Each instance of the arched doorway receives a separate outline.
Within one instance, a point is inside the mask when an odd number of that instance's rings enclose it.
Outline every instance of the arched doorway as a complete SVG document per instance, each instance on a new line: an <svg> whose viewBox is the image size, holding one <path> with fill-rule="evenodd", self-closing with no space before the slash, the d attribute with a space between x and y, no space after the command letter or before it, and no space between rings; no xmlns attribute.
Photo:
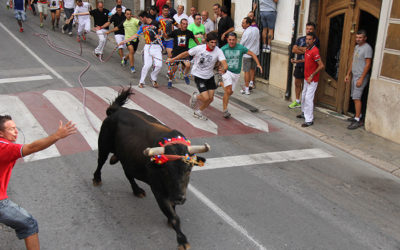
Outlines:
<svg viewBox="0 0 400 250"><path fill-rule="evenodd" d="M348 69L351 65L352 57L355 45L355 34L357 30L362 28L367 30L368 38L368 42L374 49L381 5L381 0L323 0L319 7L319 36L321 43L321 48L320 50L322 59L325 64L325 69L321 74L317 94L317 100L318 104L328 107L340 113L347 113L352 106L350 100L350 86L343 81Z"/></svg>

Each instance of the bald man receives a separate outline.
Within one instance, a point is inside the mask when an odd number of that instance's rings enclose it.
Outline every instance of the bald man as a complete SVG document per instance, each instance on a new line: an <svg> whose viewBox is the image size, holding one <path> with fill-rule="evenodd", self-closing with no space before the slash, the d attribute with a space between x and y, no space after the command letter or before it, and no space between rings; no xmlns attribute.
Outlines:
<svg viewBox="0 0 400 250"><path fill-rule="evenodd" d="M205 10L201 12L202 25L203 24L205 28L205 33L207 34L212 31L214 30L214 22L210 19L209 18L209 13Z"/></svg>

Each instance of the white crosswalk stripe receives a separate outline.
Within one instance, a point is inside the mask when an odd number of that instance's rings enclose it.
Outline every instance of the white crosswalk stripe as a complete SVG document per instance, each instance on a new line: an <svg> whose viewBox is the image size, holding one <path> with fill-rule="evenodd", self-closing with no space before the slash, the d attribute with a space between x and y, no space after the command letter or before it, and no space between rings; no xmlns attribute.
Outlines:
<svg viewBox="0 0 400 250"><path fill-rule="evenodd" d="M98 136L97 132L93 129L85 114L83 106L81 102L69 93L64 91L49 90L43 93L43 95L64 115L67 119L72 121L77 124L77 128L92 149L95 150L98 148ZM92 122L94 127L99 131L101 126L102 121L95 115L91 111L87 109L87 113L89 118Z"/></svg>
<svg viewBox="0 0 400 250"><path fill-rule="evenodd" d="M218 127L212 120L202 121L194 117L193 116L193 110L180 102L158 90L150 87L144 88L140 88L135 85L134 89L145 95L166 108L167 108L181 117L193 126L200 129L216 134L218 133Z"/></svg>
<svg viewBox="0 0 400 250"><path fill-rule="evenodd" d="M234 118L246 126L254 128L265 132L269 132L269 128L267 123L263 120L242 109L235 106L231 104L229 104L228 109L232 116ZM174 84L174 88L175 87L190 95L195 91L198 89L194 87L189 85L183 84ZM214 100L211 104L211 106L219 110L223 109L222 108L222 100L219 98L214 98Z"/></svg>
<svg viewBox="0 0 400 250"><path fill-rule="evenodd" d="M48 135L40 124L31 113L25 105L18 97L14 96L4 95L0 95L0 114L4 115L5 114L11 115L13 120L16 122L19 133L18 138L16 143L22 144L29 143L41 138L49 136ZM60 156L60 154L55 145L52 146L42 151L35 153L24 158L25 161L31 161Z"/></svg>

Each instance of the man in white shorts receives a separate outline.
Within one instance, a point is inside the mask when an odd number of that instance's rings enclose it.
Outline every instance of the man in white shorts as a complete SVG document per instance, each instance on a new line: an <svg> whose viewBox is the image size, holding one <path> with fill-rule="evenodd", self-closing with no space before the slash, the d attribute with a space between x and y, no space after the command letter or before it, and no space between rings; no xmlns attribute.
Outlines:
<svg viewBox="0 0 400 250"><path fill-rule="evenodd" d="M228 70L222 75L224 91L223 102L223 114L224 118L230 118L231 114L229 113L227 108L230 96L232 95L236 85L240 77L240 71L241 73L243 55L247 54L251 56L256 63L262 73L262 68L258 59L256 55L251 51L242 45L237 43L237 35L233 32L229 32L227 39L228 43L221 48L226 58L228 66Z"/></svg>
<svg viewBox="0 0 400 250"><path fill-rule="evenodd" d="M114 36L116 42L118 46L118 53L120 57L121 61L121 66L125 66L127 64L127 60L128 56L124 58L124 54L123 49L126 48L125 44L121 45L118 45L120 43L125 39L125 33L123 25L124 21L125 23L126 17L124 13L123 14L123 9L121 5L117 5L116 8L116 13L110 17L110 21L103 25L103 28L109 27L109 26L112 22L115 28L111 30L106 32L107 35L112 32L114 32ZM122 23L122 27L120 29L119 27Z"/></svg>
<svg viewBox="0 0 400 250"><path fill-rule="evenodd" d="M167 60L168 61L173 62L176 60L186 58L193 55L194 59L193 67L191 72L194 77L195 82L200 93L194 92L190 100L190 106L194 111L194 117L203 120L208 120L208 118L201 113L212 103L214 96L214 92L217 87L214 78L214 67L217 62L220 62L221 71L225 72L228 68L225 56L221 50L216 46L218 37L217 32L209 32L206 37L206 44L196 46L189 50L182 53L177 56ZM202 102L199 108L197 108L197 99Z"/></svg>
<svg viewBox="0 0 400 250"><path fill-rule="evenodd" d="M40 26L42 29L44 25L43 23L43 19L46 19L48 14L48 4L47 0L39 0L37 4L38 9L39 13L40 22Z"/></svg>
<svg viewBox="0 0 400 250"><path fill-rule="evenodd" d="M91 10L91 5L87 2L82 2L82 0L77 0L76 2L77 4L75 8L75 10L71 17L67 22L71 22L74 17L78 15L78 27L77 36L77 40L79 43L82 35L82 40L86 40L85 34L90 32L91 26L91 22L90 17L87 13Z"/></svg>

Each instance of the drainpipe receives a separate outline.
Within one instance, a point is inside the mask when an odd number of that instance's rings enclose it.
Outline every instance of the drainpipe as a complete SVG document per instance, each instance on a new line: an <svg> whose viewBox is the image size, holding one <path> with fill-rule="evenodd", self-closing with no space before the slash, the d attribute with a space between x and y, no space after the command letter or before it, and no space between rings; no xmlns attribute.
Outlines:
<svg viewBox="0 0 400 250"><path fill-rule="evenodd" d="M289 99L291 95L292 84L293 78L292 73L293 69L293 65L290 60L294 57L294 52L293 54L292 49L296 41L297 36L298 24L298 20L301 2L300 0L296 0L294 12L294 22L291 43L288 48L289 52L288 74L287 80L287 84L285 96L286 99Z"/></svg>

